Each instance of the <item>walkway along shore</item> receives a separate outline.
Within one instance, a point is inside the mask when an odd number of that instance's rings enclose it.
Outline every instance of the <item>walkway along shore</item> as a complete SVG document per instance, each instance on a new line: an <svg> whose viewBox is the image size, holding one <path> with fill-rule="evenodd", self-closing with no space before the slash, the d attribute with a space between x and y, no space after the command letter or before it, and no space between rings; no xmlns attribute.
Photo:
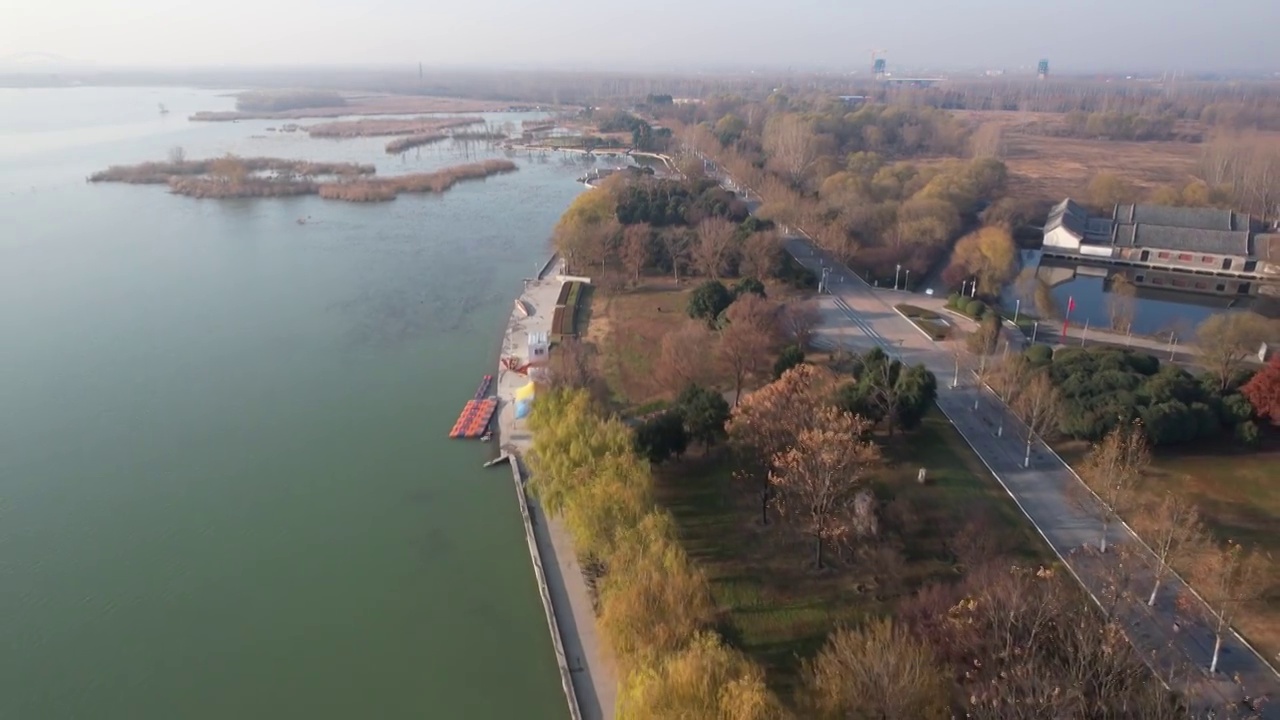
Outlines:
<svg viewBox="0 0 1280 720"><path fill-rule="evenodd" d="M528 362L528 338L530 333L549 333L556 299L562 282L560 258L553 255L535 278L527 279L519 299L530 312L527 317L513 308L504 338L497 376L496 393L499 399L498 432L502 452L509 453L513 476L538 587L547 618L571 720L613 720L617 690L616 668L597 637L593 604L570 535L560 519L548 517L526 490L527 474L521 458L533 443L524 419L515 418L515 392L531 381L527 376L507 368L501 358L518 358L521 364Z"/></svg>

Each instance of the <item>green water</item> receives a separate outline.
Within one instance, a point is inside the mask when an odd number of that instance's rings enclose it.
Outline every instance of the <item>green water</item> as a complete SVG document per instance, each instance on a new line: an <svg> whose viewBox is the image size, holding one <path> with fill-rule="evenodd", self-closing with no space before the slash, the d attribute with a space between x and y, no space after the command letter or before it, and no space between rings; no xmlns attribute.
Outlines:
<svg viewBox="0 0 1280 720"><path fill-rule="evenodd" d="M192 110L228 108L232 101L213 92L178 89L0 90L0 718L561 718L566 713L508 472L480 470L491 447L444 438L458 410L496 361L500 333L520 284L546 258L548 230L576 192L580 166L520 159L521 171L431 197L403 197L390 204L355 205L318 200L201 201L169 195L160 187L86 184L83 177L105 165L163 158L168 147L181 144L190 158L222 152L378 162L382 173L418 170L466 161L467 149L444 146L400 159L382 154L385 138L330 142L265 131L273 122L201 125L184 120Z"/></svg>

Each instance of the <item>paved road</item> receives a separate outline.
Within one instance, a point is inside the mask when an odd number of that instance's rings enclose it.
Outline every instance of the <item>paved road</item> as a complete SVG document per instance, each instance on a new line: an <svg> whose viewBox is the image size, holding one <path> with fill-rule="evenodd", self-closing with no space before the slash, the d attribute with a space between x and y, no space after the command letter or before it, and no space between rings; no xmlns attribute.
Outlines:
<svg viewBox="0 0 1280 720"><path fill-rule="evenodd" d="M866 349L877 345L909 364L924 363L939 379L939 406L1085 588L1096 598L1107 585L1108 568L1116 553L1101 557L1094 551L1101 537L1101 523L1087 512L1078 498L1083 485L1059 457L1043 444L1034 442L1030 466L1023 468L1026 439L1020 424L992 394L980 390L971 379L962 377L959 387L949 388L955 371L952 353L929 339L893 309L891 302L848 269L801 237L787 238L787 250L803 264L818 273L823 266L832 268L828 284L830 295L822 298L824 325L818 333L820 343ZM1184 689L1200 708L1219 707L1245 696L1275 698L1262 706L1262 718L1280 719L1280 677L1233 633L1225 639L1217 676L1205 673L1212 655L1214 636L1206 622L1178 608L1175 600L1186 588L1176 577L1165 584L1154 609L1141 602L1127 604L1118 611L1129 632L1131 640L1166 684ZM1150 557L1126 526L1112 527L1107 545L1127 545ZM1134 591L1145 598L1151 587L1149 572L1144 570L1132 579ZM1003 418L1005 429L1003 437L996 434Z"/></svg>

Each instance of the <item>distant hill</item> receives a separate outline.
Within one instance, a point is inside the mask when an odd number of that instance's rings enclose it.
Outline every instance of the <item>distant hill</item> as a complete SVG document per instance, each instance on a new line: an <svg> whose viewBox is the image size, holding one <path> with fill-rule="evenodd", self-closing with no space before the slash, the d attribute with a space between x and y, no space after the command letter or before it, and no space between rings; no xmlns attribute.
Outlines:
<svg viewBox="0 0 1280 720"><path fill-rule="evenodd" d="M94 66L92 62L70 58L52 53L36 52L23 52L4 55L0 55L0 71L11 72L50 72L90 68Z"/></svg>

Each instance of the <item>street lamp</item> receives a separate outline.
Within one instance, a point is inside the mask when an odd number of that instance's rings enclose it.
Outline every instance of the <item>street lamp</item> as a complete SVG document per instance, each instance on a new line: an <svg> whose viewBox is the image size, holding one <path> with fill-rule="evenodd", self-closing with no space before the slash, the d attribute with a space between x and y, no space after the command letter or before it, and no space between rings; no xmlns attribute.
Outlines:
<svg viewBox="0 0 1280 720"><path fill-rule="evenodd" d="M1031 344L1035 344L1038 331L1038 320L1033 322L1033 334L1031 340Z"/></svg>
<svg viewBox="0 0 1280 720"><path fill-rule="evenodd" d="M903 284L903 289L906 290L909 285L909 269L906 269Z"/></svg>
<svg viewBox="0 0 1280 720"><path fill-rule="evenodd" d="M898 290L899 278L902 268L900 264L895 266L895 276L894 291Z"/></svg>
<svg viewBox="0 0 1280 720"><path fill-rule="evenodd" d="M1020 306L1021 300L1017 298L1015 305L1015 314L1013 320L1016 327L1020 312Z"/></svg>

